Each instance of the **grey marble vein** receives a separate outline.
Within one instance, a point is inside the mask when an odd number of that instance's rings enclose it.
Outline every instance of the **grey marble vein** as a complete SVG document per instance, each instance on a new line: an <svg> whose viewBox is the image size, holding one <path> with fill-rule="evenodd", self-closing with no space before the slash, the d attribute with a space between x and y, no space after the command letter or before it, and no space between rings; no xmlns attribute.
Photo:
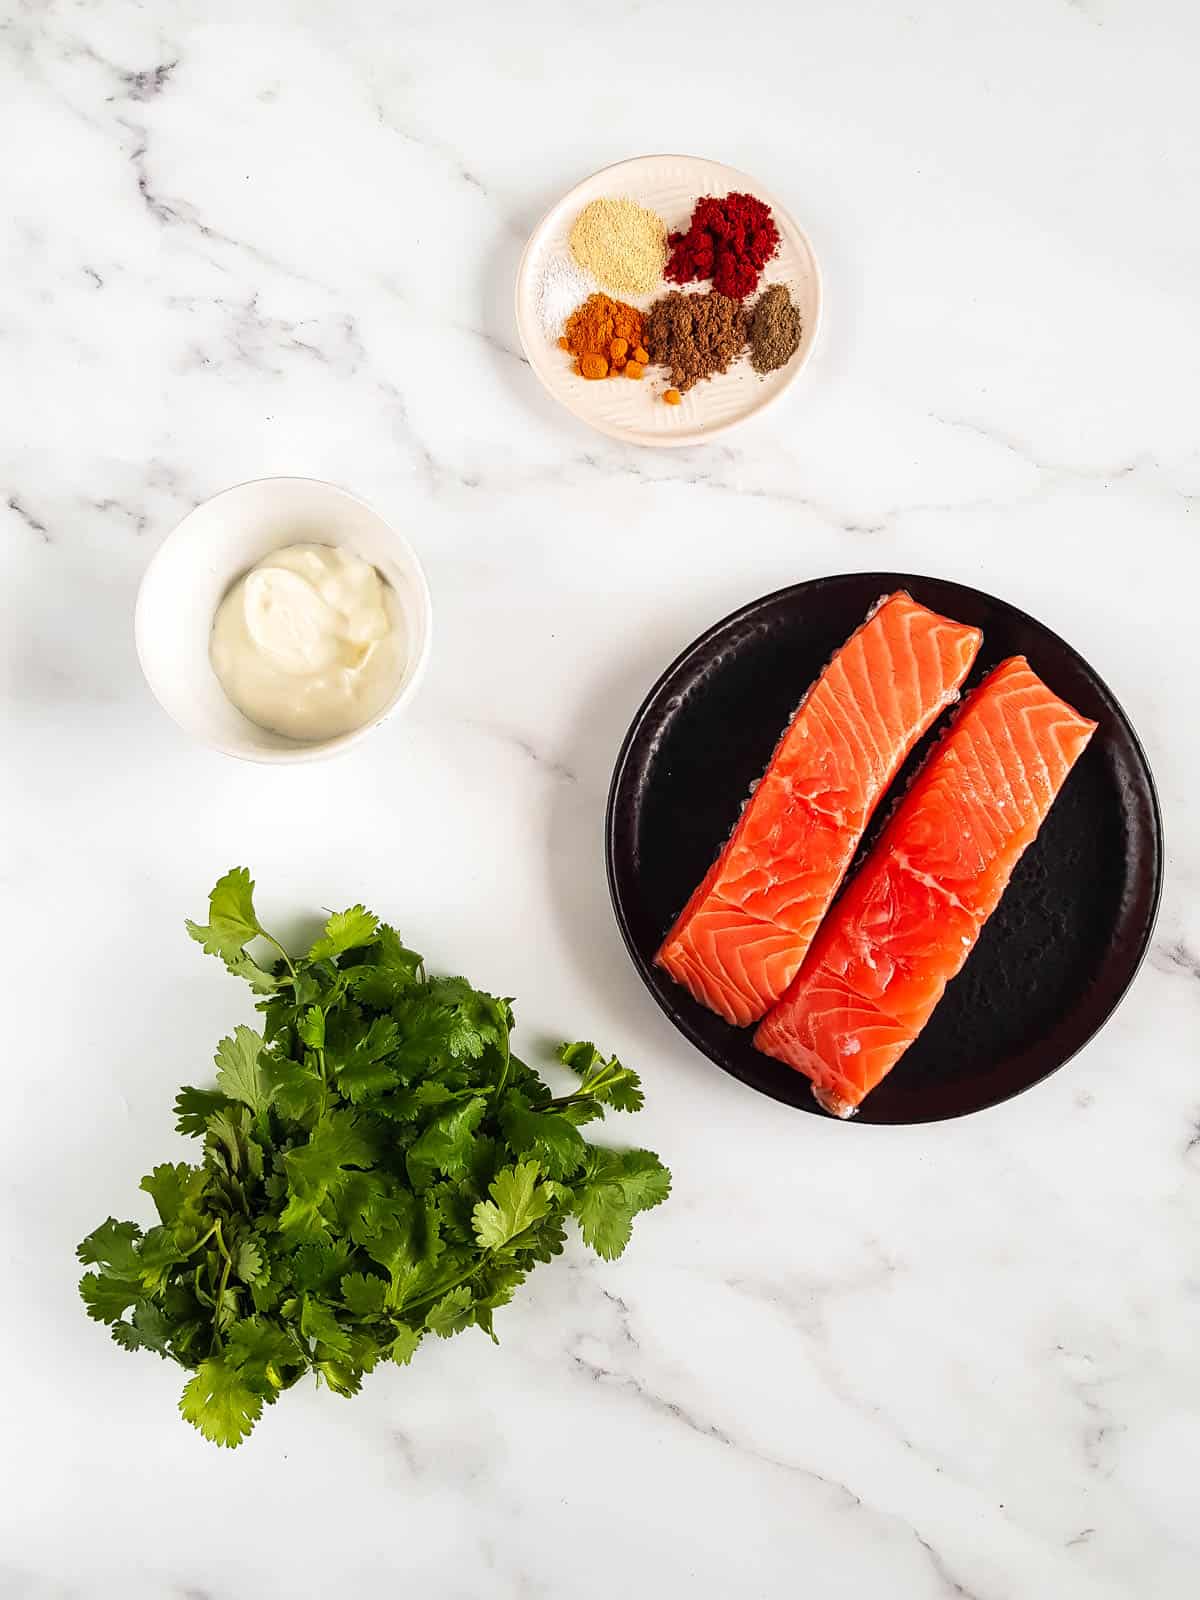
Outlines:
<svg viewBox="0 0 1200 1600"><path fill-rule="evenodd" d="M1108 485L1137 476L1155 484L1164 484L1170 493L1187 503L1199 498L1169 482L1164 465L1153 453L1143 452L1134 457L1094 467L1056 461L1043 457L1027 442L998 427L961 417L930 411L930 419L944 426L973 434L1022 461L1049 483L1076 481Z"/></svg>
<svg viewBox="0 0 1200 1600"><path fill-rule="evenodd" d="M294 280L323 288L318 279L271 252L221 229L205 219L194 205L184 197L166 192L156 185L152 178L149 134L146 124L122 115L116 120L127 142L126 158L133 170L137 190L146 213L159 225L174 229L210 245L225 247L250 261ZM224 265L219 256L211 256L210 260L219 267Z"/></svg>
<svg viewBox="0 0 1200 1600"><path fill-rule="evenodd" d="M143 534L150 525L150 517L144 506L110 496L90 502L90 508L102 515L116 515L128 522L137 536Z"/></svg>
<svg viewBox="0 0 1200 1600"><path fill-rule="evenodd" d="M144 103L154 99L162 93L179 62L175 59L167 62L162 62L151 68L131 71L117 69L124 96L131 100Z"/></svg>
<svg viewBox="0 0 1200 1600"><path fill-rule="evenodd" d="M330 369L336 376L355 377L367 360L366 349L355 316L344 312L295 320L272 316L263 309L260 295L254 291L244 299L225 297L208 302L221 319L222 342L192 344L181 361L182 370L229 358L252 369L282 377L286 369L279 358L297 354ZM194 296L171 302L190 314L202 307ZM394 386L388 386L389 399L399 398Z"/></svg>
<svg viewBox="0 0 1200 1600"><path fill-rule="evenodd" d="M1167 973L1182 974L1189 977L1200 979L1200 956L1185 940L1181 938L1167 943L1156 943L1153 948L1153 962L1157 969Z"/></svg>
<svg viewBox="0 0 1200 1600"><path fill-rule="evenodd" d="M931 1542L914 1529L913 1534L918 1544L927 1556L935 1574L946 1593L960 1597L960 1600L982 1600L981 1592L968 1587L951 1572L944 1558Z"/></svg>
<svg viewBox="0 0 1200 1600"><path fill-rule="evenodd" d="M579 774L562 760L546 753L525 734L489 721L470 718L463 720L463 725L516 750L544 773L560 782L574 785L579 783Z"/></svg>
<svg viewBox="0 0 1200 1600"><path fill-rule="evenodd" d="M44 543L52 543L51 535L46 523L32 512L17 494L10 494L7 499L7 506L24 524L32 532Z"/></svg>
<svg viewBox="0 0 1200 1600"><path fill-rule="evenodd" d="M776 486L765 487L746 484L719 471L696 469L687 458L698 453L680 450L662 453L670 457L668 463L643 463L616 456L604 456L588 451L575 458L575 462L601 478L628 477L651 483L669 482L744 502L804 511L829 528L852 537L877 537L892 533L901 522L987 509L1010 509L1030 499L1030 494L998 496L992 494L940 500L915 500L894 503L871 515L854 514L821 496ZM1033 492L1038 497L1045 492L1040 488Z"/></svg>
<svg viewBox="0 0 1200 1600"><path fill-rule="evenodd" d="M1071 1351L1059 1343L1054 1349L1063 1358L1060 1369L1086 1419L1082 1432L1082 1451L1087 1470L1110 1477L1115 1470L1117 1447L1120 1435L1126 1431L1126 1425L1116 1417L1104 1394L1111 1381L1108 1375L1098 1368L1095 1358L1088 1352Z"/></svg>

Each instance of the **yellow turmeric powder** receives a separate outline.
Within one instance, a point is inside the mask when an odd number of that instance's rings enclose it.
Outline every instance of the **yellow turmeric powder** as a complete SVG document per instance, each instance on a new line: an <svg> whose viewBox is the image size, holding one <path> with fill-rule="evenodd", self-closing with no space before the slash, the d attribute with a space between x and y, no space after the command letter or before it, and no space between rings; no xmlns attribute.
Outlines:
<svg viewBox="0 0 1200 1600"><path fill-rule="evenodd" d="M616 375L625 366L627 351L642 348L642 314L632 306L598 293L592 295L575 310L566 322L563 344L577 358L579 375L590 378Z"/></svg>

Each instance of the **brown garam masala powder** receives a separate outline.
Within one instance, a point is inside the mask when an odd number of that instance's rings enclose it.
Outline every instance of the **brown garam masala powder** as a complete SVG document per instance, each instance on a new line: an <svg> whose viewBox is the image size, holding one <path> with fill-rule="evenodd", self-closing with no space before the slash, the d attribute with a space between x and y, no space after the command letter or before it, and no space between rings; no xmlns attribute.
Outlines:
<svg viewBox="0 0 1200 1600"><path fill-rule="evenodd" d="M652 362L669 367L674 388L682 394L702 380L726 371L748 343L748 315L742 303L715 291L705 294L688 294L672 291L655 302L646 314L644 327L645 343Z"/></svg>

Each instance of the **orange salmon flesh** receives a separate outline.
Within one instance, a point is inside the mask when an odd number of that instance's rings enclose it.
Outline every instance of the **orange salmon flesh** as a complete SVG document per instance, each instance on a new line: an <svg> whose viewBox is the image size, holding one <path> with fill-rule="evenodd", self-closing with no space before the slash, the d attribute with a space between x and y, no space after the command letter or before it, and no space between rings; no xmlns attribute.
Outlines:
<svg viewBox="0 0 1200 1600"><path fill-rule="evenodd" d="M836 1115L849 1116L899 1060L932 1015L948 983L964 965L986 921L995 909L1023 852L1031 844L1073 765L1097 727L1050 691L1020 656L1002 663L968 699L902 801L871 854L821 927L788 991L756 1030L756 1047L807 1075L821 1104Z"/></svg>
<svg viewBox="0 0 1200 1600"><path fill-rule="evenodd" d="M912 748L959 692L981 644L981 632L931 612L901 590L885 598L832 659L800 705L726 844L663 942L655 961L698 1000L737 1026L761 1018L792 983L850 865L871 816Z"/></svg>

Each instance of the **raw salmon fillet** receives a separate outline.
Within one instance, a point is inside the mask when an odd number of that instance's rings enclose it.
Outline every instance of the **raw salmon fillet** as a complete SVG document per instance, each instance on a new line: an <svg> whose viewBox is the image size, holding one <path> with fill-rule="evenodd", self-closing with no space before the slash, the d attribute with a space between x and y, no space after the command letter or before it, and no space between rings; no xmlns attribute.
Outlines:
<svg viewBox="0 0 1200 1600"><path fill-rule="evenodd" d="M831 660L798 709L727 843L666 937L655 961L697 999L736 1025L760 1019L793 979L854 855L869 818L913 746L956 695L977 654L982 634L922 607L903 591L887 596Z"/></svg>
<svg viewBox="0 0 1200 1600"><path fill-rule="evenodd" d="M1033 841L1072 766L1084 750L1096 727L1059 698L1036 676L1022 656L1005 661L973 692L902 801L871 854L824 923L786 996L767 1016L754 1035L757 1047L808 1075L819 1103L837 1116L849 1116L901 1057L931 1016L947 985L965 963L986 920L995 909L1025 848Z"/></svg>

